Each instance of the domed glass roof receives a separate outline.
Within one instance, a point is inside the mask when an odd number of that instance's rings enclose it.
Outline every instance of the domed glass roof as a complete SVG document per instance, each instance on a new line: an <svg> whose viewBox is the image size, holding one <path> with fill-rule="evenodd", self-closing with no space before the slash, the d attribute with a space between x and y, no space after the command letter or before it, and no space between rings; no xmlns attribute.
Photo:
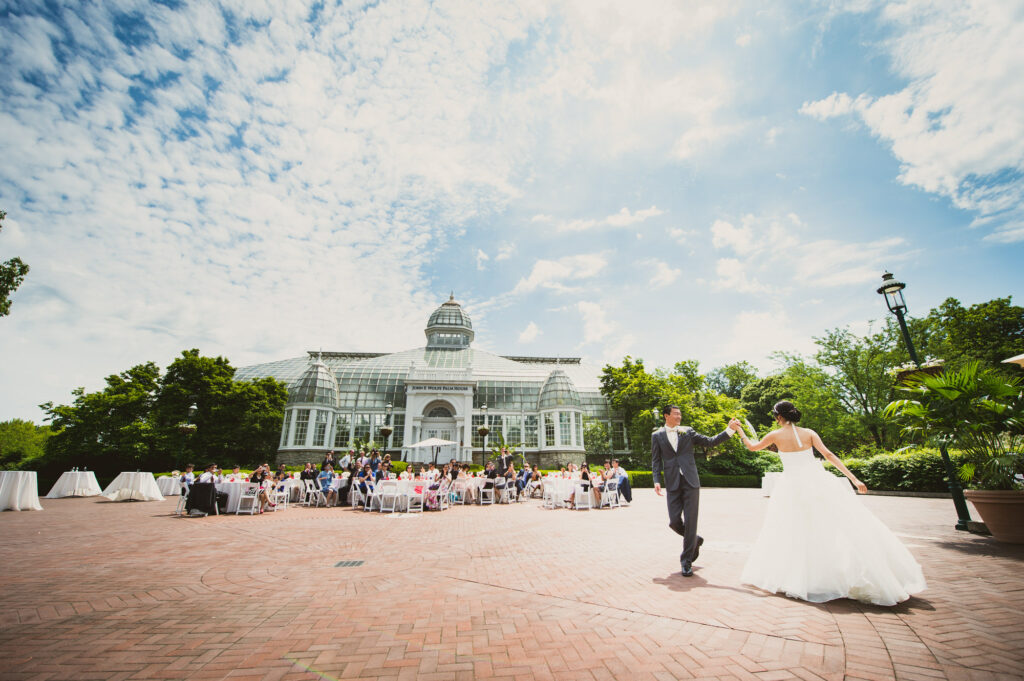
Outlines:
<svg viewBox="0 0 1024 681"><path fill-rule="evenodd" d="M472 324L469 317L455 300L452 293L449 300L444 303L433 312L429 318L427 328L438 326L447 327L460 327L472 329Z"/></svg>
<svg viewBox="0 0 1024 681"><path fill-rule="evenodd" d="M541 390L537 408L542 410L551 408L567 406L579 408L581 404L580 397L572 381L565 372L560 369L554 369L549 375Z"/></svg>
<svg viewBox="0 0 1024 681"><path fill-rule="evenodd" d="M310 362L308 369L289 387L289 403L302 403L321 404L336 407L339 401L339 387L334 373L318 358Z"/></svg>

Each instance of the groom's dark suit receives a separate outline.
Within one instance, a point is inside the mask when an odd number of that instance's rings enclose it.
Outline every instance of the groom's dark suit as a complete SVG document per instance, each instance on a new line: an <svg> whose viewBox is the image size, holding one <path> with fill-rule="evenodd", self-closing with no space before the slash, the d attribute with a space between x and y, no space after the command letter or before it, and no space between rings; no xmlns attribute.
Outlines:
<svg viewBox="0 0 1024 681"><path fill-rule="evenodd" d="M668 511L670 520L669 526L684 539L681 561L685 563L694 561L697 547L697 521L698 517L700 484L694 458L694 443L710 449L728 439L733 434L728 429L713 437L698 434L690 427L681 427L676 448L673 448L665 428L659 429L652 434L651 453L653 482L662 485L662 472L664 472L664 486L666 490Z"/></svg>

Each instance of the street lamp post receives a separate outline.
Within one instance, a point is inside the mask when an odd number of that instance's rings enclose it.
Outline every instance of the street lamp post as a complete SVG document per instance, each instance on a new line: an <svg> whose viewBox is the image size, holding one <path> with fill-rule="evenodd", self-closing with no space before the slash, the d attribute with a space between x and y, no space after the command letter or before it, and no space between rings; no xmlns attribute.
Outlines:
<svg viewBox="0 0 1024 681"><path fill-rule="evenodd" d="M393 407L391 403L387 403L385 407L386 420L384 426L379 431L383 440L383 449L386 454L388 447L388 440L393 432L391 425L391 418Z"/></svg>
<svg viewBox="0 0 1024 681"><path fill-rule="evenodd" d="M489 431L487 416L488 408L487 403L481 405L481 410L483 421L482 425L478 429L478 433L483 437L482 459L482 463L486 464L487 454L487 438Z"/></svg>
<svg viewBox="0 0 1024 681"><path fill-rule="evenodd" d="M184 445L187 440L188 435L192 434L196 428L190 421L198 410L198 405L194 402L188 407L186 422L183 424L179 424L179 428L182 432L183 436L182 442L180 450L179 459L184 460Z"/></svg>
<svg viewBox="0 0 1024 681"><path fill-rule="evenodd" d="M877 293L884 296L888 308L896 317L899 323L904 341L911 359L916 367L920 369L921 365L912 342L905 319L907 308L902 292L906 285L901 282L895 280L892 273L887 272L882 275L883 285L877 289ZM965 531L970 531L969 525L971 518L967 504L955 470L948 454L946 442L940 440L939 447L941 456L945 467L949 490L953 499L958 518L955 529Z"/></svg>

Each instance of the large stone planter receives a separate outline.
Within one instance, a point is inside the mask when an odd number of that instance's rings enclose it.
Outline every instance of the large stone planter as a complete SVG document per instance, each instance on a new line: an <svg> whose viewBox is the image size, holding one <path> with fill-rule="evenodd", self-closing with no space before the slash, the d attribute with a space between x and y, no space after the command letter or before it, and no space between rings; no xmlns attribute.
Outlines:
<svg viewBox="0 0 1024 681"><path fill-rule="evenodd" d="M965 490L965 496L974 505L992 536L998 541L1006 543L1024 544L1024 491Z"/></svg>

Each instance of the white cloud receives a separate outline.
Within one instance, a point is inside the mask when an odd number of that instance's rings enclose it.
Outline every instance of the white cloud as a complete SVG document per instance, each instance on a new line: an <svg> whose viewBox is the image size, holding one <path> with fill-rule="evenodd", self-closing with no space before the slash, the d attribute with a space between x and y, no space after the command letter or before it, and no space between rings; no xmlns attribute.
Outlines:
<svg viewBox="0 0 1024 681"><path fill-rule="evenodd" d="M532 320L519 335L519 343L532 343L541 333L539 327Z"/></svg>
<svg viewBox="0 0 1024 681"><path fill-rule="evenodd" d="M514 256L517 251L517 248L515 244L510 242L503 242L499 247L498 252L495 257L495 261L503 261L509 259Z"/></svg>
<svg viewBox="0 0 1024 681"><path fill-rule="evenodd" d="M805 103L800 111L821 120L854 113L877 137L886 142L901 165L899 181L950 198L956 206L993 218L989 240L1000 242L1024 241L1024 114L1024 91L1019 82L1024 69L1024 28L1018 0L907 0L882 6L880 16L893 37L883 44L897 75L908 82L902 89L880 96L835 93L819 101ZM855 6L851 11L863 11L865 7Z"/></svg>
<svg viewBox="0 0 1024 681"><path fill-rule="evenodd" d="M529 275L521 279L512 291L513 295L531 292L543 287L563 291L569 290L568 282L576 280L592 278L602 272L607 264L607 258L601 253L568 256L555 260L540 260L536 261Z"/></svg>
<svg viewBox="0 0 1024 681"><path fill-rule="evenodd" d="M476 255L476 266L478 270L482 271L486 269L486 263L490 258L482 249L478 249Z"/></svg>
<svg viewBox="0 0 1024 681"><path fill-rule="evenodd" d="M711 228L713 246L718 249L732 251L733 256L720 257L716 262L716 287L754 294L775 293L794 289L813 290L817 287L833 287L859 285L873 281L885 267L905 260L913 253L907 250L903 239L896 237L866 242L858 242L816 238L816 230L802 221L796 214L790 213L781 218L765 217L748 214L742 217L740 227L721 219L715 221Z"/></svg>
<svg viewBox="0 0 1024 681"><path fill-rule="evenodd" d="M665 214L662 210L652 205L651 207L632 212L625 206L619 212L600 219L581 219L559 220L549 215L539 214L532 217L531 222L554 225L556 230L562 232L574 232L585 231L597 227L613 227L618 228L625 227L646 221L650 218Z"/></svg>
<svg viewBox="0 0 1024 681"><path fill-rule="evenodd" d="M598 303L587 301L581 301L576 304L583 323L583 344L600 343L616 330L617 326L608 319L603 306Z"/></svg>
<svg viewBox="0 0 1024 681"><path fill-rule="evenodd" d="M662 288L670 285L679 279L682 273L681 269L677 268L673 268L663 261L653 260L646 263L651 269L651 277L649 281L649 285L654 288Z"/></svg>
<svg viewBox="0 0 1024 681"><path fill-rule="evenodd" d="M737 36L735 40L735 45L742 47L746 47L750 45L752 37L750 34L746 33Z"/></svg>

